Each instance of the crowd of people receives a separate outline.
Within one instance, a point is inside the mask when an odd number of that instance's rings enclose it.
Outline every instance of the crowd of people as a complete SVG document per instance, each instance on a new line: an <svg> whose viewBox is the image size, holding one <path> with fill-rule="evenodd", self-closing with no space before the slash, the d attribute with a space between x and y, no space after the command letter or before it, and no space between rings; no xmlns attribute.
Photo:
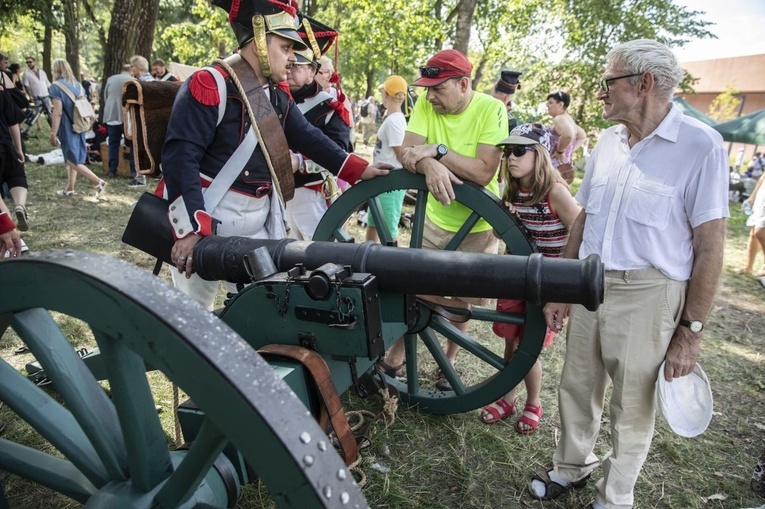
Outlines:
<svg viewBox="0 0 765 509"><path fill-rule="evenodd" d="M531 241L544 256L581 259L598 254L605 267L605 302L594 312L577 305L549 303L544 307L547 346L568 321L566 356L559 388L561 435L549 468L534 475L527 488L532 497L547 501L586 484L599 465L603 474L597 485L593 509L634 507L634 488L650 446L654 428L654 385L659 376L670 382L693 372L720 275L728 205L728 159L719 133L684 115L670 100L683 74L671 49L653 40L620 43L608 53L597 97L603 104L603 117L616 124L600 135L575 197L570 192L575 151L587 142L585 133L567 112L572 96L560 90L546 96L551 125L523 122L513 111L513 96L520 87L521 72L502 71L491 95L473 90L471 62L457 49L438 51L419 69L419 78L410 84L401 76L391 74L380 87L381 101L361 98L353 104L344 96L328 53L338 32L297 11L291 2L275 0L212 1L227 12L239 45L236 53L196 72L180 86L170 117L162 157L162 178L155 192L166 198L175 241L171 254L174 285L211 310L220 282L203 280L194 273L194 246L207 235L310 239L339 186L388 174L395 167L424 176L428 192L422 248L444 249L466 222L472 211L455 200L455 187L471 180L499 198L527 229ZM3 90L23 89L33 102L53 101L52 145L62 145L69 178L62 196L76 195L75 176L87 177L99 196L108 184L85 166L85 134L72 132L74 99L87 92L64 59L53 62L53 84L30 56L23 76L3 73ZM18 230L29 229L19 123L23 115L7 93L1 93L0 164L15 205L16 222L0 200L0 255L17 256L22 250ZM126 80L176 80L161 61L135 55L119 74L106 79L103 119L109 134L109 176L115 176L122 132L121 89ZM542 367L538 360L525 379L526 397L514 430L527 435L539 429L543 412L540 396ZM489 223L480 219L457 247L462 251L497 254L499 242ZM488 425L516 415L516 389L508 387L508 393L482 410L479 418ZM390 238L396 239L404 195L392 191L379 200ZM606 392L610 385L611 450L601 459L595 454ZM437 377L436 389L450 392L458 369L458 345L446 342L447 369ZM493 331L505 341L505 360L517 351L524 331L521 326L497 323ZM405 361L404 341L398 341L377 367L390 376L399 376ZM354 125L367 145L375 138L372 165L352 152ZM452 308L486 304L484 299L429 297ZM497 310L509 313L523 312L523 301L499 300ZM379 240L379 230L370 222L366 239ZM411 86L426 89L418 101L411 101ZM467 321L454 321L456 329L467 331ZM756 239L765 225L752 227Z"/></svg>

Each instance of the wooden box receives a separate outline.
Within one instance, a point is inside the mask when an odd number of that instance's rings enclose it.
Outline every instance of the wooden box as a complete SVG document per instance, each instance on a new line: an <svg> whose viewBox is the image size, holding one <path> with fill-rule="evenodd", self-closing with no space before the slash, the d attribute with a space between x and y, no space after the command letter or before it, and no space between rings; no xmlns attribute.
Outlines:
<svg viewBox="0 0 765 509"><path fill-rule="evenodd" d="M130 166L128 158L130 148L124 145L120 145L119 158L117 173L118 176L130 177ZM102 161L104 171L108 173L109 169L109 157L108 142L102 142L100 146L100 150Z"/></svg>

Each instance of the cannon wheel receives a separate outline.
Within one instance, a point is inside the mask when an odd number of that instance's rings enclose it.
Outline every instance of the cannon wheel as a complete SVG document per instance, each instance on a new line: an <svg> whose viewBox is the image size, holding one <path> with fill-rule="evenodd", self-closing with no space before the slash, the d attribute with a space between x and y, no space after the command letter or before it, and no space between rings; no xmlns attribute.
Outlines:
<svg viewBox="0 0 765 509"><path fill-rule="evenodd" d="M64 458L7 440L0 440L0 469L11 472L95 508L204 507L233 507L239 492L239 482L218 467L226 459L218 454L230 440L257 472L279 507L368 507L361 493L328 439L292 391L273 372L271 366L222 321L167 284L133 265L100 255L70 251L50 251L0 263L0 332L12 328L30 349L45 370L64 404L0 359L0 399L62 454ZM170 451L146 376L146 365L159 370L180 387L206 414L198 436L187 451ZM91 329L103 358L111 397L102 389L52 317L51 311L83 321Z"/></svg>
<svg viewBox="0 0 765 509"><path fill-rule="evenodd" d="M406 382L388 377L388 381L399 390L404 401L429 413L450 414L473 410L489 404L505 394L519 383L532 367L541 350L546 330L541 307L527 303L526 312L517 314L501 314L492 309L473 307L472 319L491 322L497 321L524 324L525 329L520 348L509 362L505 362L502 353L497 354L455 327L447 320L418 303L420 316L428 320L427 326L415 333L405 335L406 355ZM414 189L418 191L412 223L409 248L421 248L427 197L429 193L423 176L412 174L404 170L395 170L388 175L359 183L341 195L326 212L316 230L313 240L348 242L355 241L344 229L345 223L361 204L367 202L382 243L389 244L391 239L381 211L378 196L391 190ZM500 236L513 254L527 256L535 251L516 218L510 215L499 199L480 186L465 181L461 186L454 186L457 201L471 209L473 213L445 249L455 250L479 219L485 219ZM467 383L448 361L436 333L458 344L460 348L489 366L484 379ZM418 336L430 356L450 382L454 390L442 392L421 387L418 378Z"/></svg>

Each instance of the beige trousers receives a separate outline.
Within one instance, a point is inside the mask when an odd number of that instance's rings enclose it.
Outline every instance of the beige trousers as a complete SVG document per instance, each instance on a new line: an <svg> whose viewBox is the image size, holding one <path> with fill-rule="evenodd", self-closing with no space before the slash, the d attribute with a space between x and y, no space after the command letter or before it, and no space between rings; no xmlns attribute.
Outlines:
<svg viewBox="0 0 765 509"><path fill-rule="evenodd" d="M652 441L655 420L654 389L660 367L684 306L687 283L668 279L655 268L633 271L606 271L604 302L597 311L591 312L579 305L572 306L567 335L567 350L559 390L559 406L563 433L553 458L555 470L566 480L576 481L591 473L598 465L598 459L593 450L599 434L606 389L610 381L613 387L610 403L610 415L612 448L602 460L603 477L596 485L597 491L596 502L610 509L632 508L633 504L633 490Z"/></svg>

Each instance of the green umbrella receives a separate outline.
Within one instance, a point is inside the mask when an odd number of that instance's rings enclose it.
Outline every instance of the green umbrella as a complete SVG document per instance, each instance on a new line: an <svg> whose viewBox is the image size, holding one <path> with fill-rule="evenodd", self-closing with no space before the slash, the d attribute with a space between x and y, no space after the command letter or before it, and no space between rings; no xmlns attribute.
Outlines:
<svg viewBox="0 0 765 509"><path fill-rule="evenodd" d="M725 141L757 145L765 145L765 109L763 109L744 116L722 123L713 126L722 136Z"/></svg>
<svg viewBox="0 0 765 509"><path fill-rule="evenodd" d="M717 121L705 115L700 111L691 105L681 97L674 97L672 100L683 112L686 115L696 119L708 125L713 126L717 125Z"/></svg>

